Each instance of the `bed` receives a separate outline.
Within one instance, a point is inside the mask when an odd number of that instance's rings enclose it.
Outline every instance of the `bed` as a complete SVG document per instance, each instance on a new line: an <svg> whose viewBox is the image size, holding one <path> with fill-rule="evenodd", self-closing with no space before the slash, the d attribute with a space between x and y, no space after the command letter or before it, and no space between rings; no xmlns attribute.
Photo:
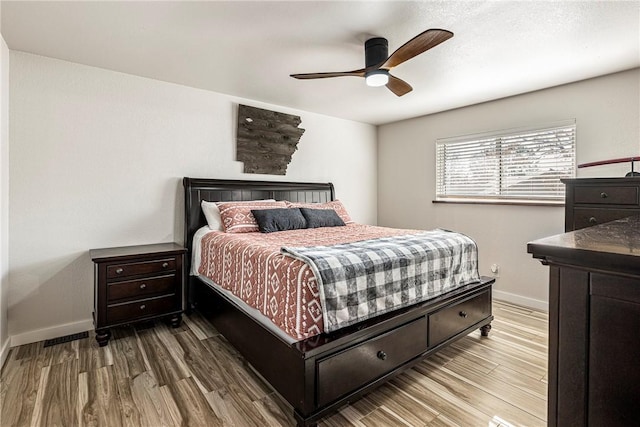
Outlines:
<svg viewBox="0 0 640 427"><path fill-rule="evenodd" d="M292 407L298 426L314 426L318 420L375 388L426 357L476 329L480 329L483 336L488 336L492 321L491 300L493 279L484 277L422 302L388 312L330 332L321 332L300 340L292 339L264 321L230 294L202 277L189 276L185 290L186 311L197 310L210 320L219 331L244 357L251 365ZM223 202L273 199L304 203L326 203L335 200L333 184L327 183L304 183L184 178L185 198L185 246L191 253L195 234L207 223L201 208L201 201ZM191 271L192 253L186 257L187 271Z"/></svg>

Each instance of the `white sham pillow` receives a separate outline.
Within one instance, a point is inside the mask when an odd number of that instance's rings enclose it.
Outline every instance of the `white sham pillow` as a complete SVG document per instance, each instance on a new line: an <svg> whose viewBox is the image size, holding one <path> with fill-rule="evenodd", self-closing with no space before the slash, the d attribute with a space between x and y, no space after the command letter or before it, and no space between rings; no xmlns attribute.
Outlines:
<svg viewBox="0 0 640 427"><path fill-rule="evenodd" d="M203 200L201 202L201 207L207 221L208 226L211 230L220 231L224 231L220 214L220 211L216 203ZM267 202L275 202L275 199L264 199L266 200L261 200L243 201L239 202L233 201L235 203L244 203Z"/></svg>

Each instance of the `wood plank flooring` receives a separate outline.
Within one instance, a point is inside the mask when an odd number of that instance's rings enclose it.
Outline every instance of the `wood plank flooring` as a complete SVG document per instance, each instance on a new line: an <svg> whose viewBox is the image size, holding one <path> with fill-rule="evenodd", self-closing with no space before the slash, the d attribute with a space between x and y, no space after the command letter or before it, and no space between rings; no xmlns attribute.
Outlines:
<svg viewBox="0 0 640 427"><path fill-rule="evenodd" d="M244 363L243 359L207 321L195 314L185 318L181 328L173 329L162 323L115 328L108 346L99 348L91 332L89 338L44 348L42 342L12 348L1 372L0 397L0 426L150 426L295 426L290 408ZM320 426L496 426L546 426L547 314L495 300L493 308L495 318L489 338L484 338L476 331L426 360L383 386L321 421Z"/></svg>

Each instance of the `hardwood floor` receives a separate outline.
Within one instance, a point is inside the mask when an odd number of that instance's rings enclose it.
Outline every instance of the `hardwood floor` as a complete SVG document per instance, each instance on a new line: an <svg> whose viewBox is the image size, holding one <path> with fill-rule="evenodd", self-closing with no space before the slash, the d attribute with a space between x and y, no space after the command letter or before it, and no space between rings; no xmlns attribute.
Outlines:
<svg viewBox="0 0 640 427"><path fill-rule="evenodd" d="M207 321L195 314L185 318L181 328L173 329L160 322L152 325L116 328L108 346L99 348L92 333L88 338L44 348L42 342L12 348L1 373L0 400L0 426L282 426L295 425L290 408L243 363L243 359ZM495 319L489 338L481 338L479 330L462 339L381 387L320 422L320 426L546 426L546 408L547 314L497 301L493 307Z"/></svg>

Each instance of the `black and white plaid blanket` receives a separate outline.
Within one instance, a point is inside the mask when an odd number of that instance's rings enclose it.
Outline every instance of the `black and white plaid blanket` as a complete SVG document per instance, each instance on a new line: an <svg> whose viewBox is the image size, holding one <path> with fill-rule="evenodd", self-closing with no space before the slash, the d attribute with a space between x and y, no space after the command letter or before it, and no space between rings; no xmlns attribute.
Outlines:
<svg viewBox="0 0 640 427"><path fill-rule="evenodd" d="M282 247L282 253L303 261L309 264L317 278L324 319L325 332L330 332L388 312L432 298L466 284L479 280L477 247L474 241L465 235L443 230L435 230L416 234L375 239L331 246L303 247Z"/></svg>

